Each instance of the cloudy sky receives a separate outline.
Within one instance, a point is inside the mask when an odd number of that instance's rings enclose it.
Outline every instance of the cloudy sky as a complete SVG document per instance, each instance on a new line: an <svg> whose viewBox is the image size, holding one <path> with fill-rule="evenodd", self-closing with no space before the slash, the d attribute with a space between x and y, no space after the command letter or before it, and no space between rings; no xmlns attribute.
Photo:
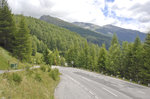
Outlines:
<svg viewBox="0 0 150 99"><path fill-rule="evenodd" d="M8 2L14 14L23 14L27 16L32 16L38 18L43 15L50 15L71 22L77 21L80 22L84 22L93 23L102 26L102 25L111 24L122 27L132 29L139 30L145 32L149 30L150 30L150 0L8 0Z"/></svg>

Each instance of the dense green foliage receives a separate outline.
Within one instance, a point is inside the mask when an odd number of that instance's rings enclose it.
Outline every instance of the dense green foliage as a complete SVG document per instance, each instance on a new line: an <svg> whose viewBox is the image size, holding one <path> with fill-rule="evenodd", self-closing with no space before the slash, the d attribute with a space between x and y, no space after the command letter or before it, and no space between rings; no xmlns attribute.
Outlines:
<svg viewBox="0 0 150 99"><path fill-rule="evenodd" d="M98 44L100 46L104 43L105 43L107 48L111 45L110 44L111 37L103 34L102 33L98 33L94 31L90 31L92 30L82 28L70 23L64 21L60 19L49 16L44 15L44 17L43 15L40 19L52 24L54 24L61 27L65 28L69 30L77 33L83 37L87 39L88 42L93 42L91 43Z"/></svg>
<svg viewBox="0 0 150 99"><path fill-rule="evenodd" d="M25 21L22 15L21 18L23 19L21 19L18 29L17 28L15 25L14 18L13 20L13 15L11 14L11 10L10 10L6 0L2 0L1 4L0 5L0 46L4 47L4 48L13 53L16 57L22 61L24 60L27 61L30 59L31 53L31 44L30 35L28 31L28 29L25 23Z"/></svg>
<svg viewBox="0 0 150 99"><path fill-rule="evenodd" d="M144 63L142 69L141 68L142 74L142 78L144 76L145 79L142 80L146 83L149 83L150 81L150 33L149 33L146 38L146 40L144 44Z"/></svg>
<svg viewBox="0 0 150 99"><path fill-rule="evenodd" d="M68 63L68 65L76 67L88 69L94 71L100 72L105 74L123 77L129 80L130 79L131 79L136 82L140 81L142 84L146 84L150 83L150 59L150 53L149 55L150 49L150 35L149 33L143 45L140 40L137 36L134 42L134 43L123 42L121 47L121 45L118 42L117 35L116 37L115 33L112 39L111 45L108 51L106 49L104 44L99 50L99 47L94 46L92 47L86 43L85 43L83 47L80 47L76 45L71 47L66 54L66 60Z"/></svg>
<svg viewBox="0 0 150 99"><path fill-rule="evenodd" d="M80 44L84 44L82 43L83 41L84 43L85 39L81 37L77 34L66 29L62 28L59 27L51 24L49 24L43 21L30 17L26 17L25 20L26 20L26 24L27 24L30 31L30 34L37 37L34 37L34 39L38 39L39 41L36 40L36 43L38 43L40 42L40 46L39 43L37 46L38 53L40 48L41 49L42 49L44 45L45 43L47 46L50 50L55 50L56 48L61 51L66 51L70 46L71 45L76 41L78 41ZM18 19L19 21L21 17L18 15L19 16L15 16L15 19L18 27ZM40 51L44 52L42 50ZM44 44L42 44L43 42Z"/></svg>
<svg viewBox="0 0 150 99"><path fill-rule="evenodd" d="M16 29L15 24L13 19L13 15L11 14L11 10L10 10L6 1L7 0L2 0L0 3L1 3L0 6L0 46L2 46L6 49L12 52L12 50L14 46L13 47L14 43L15 42L13 42L15 38Z"/></svg>
<svg viewBox="0 0 150 99"><path fill-rule="evenodd" d="M25 20L23 16L21 16L22 18L20 22L18 33L16 33L15 40L15 45L14 43L15 46L13 52L20 60L27 60L25 61L29 60L28 61L30 60L31 52L32 52L31 49L31 43L32 45L31 41L31 37L30 36L29 31L25 23Z"/></svg>

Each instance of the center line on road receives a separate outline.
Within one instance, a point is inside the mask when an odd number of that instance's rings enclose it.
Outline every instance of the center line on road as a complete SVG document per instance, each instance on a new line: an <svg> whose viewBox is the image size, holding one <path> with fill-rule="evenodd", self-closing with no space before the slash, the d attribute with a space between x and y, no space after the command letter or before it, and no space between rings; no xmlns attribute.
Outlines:
<svg viewBox="0 0 150 99"><path fill-rule="evenodd" d="M117 97L117 95L105 88L103 88L104 90Z"/></svg>
<svg viewBox="0 0 150 99"><path fill-rule="evenodd" d="M64 76L66 76L76 83L77 84L82 88L88 92L93 96L96 98L94 99L99 99L96 95L85 87L77 81L71 77L67 75Z"/></svg>

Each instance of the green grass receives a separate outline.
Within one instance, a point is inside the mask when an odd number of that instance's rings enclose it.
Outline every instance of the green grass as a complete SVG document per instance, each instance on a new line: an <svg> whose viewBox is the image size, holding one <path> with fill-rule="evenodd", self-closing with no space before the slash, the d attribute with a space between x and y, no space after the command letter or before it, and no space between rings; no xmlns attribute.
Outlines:
<svg viewBox="0 0 150 99"><path fill-rule="evenodd" d="M2 98L7 99L54 99L54 91L56 87L59 82L59 73L57 76L57 80L54 80L50 75L52 71L57 71L55 70L48 71L47 67L46 70L47 71L40 70L42 69L29 70L17 72L15 72L15 74L14 79L13 77L14 73L10 73L2 74L0 76L0 99ZM16 75L19 75L21 78L21 82L19 83L16 82L20 81L20 78L17 76Z"/></svg>
<svg viewBox="0 0 150 99"><path fill-rule="evenodd" d="M18 64L18 68L22 68L28 66L32 66L30 64L26 63L22 63L12 56L11 53L10 53L1 47L0 48L0 70L3 70L10 69L10 64Z"/></svg>

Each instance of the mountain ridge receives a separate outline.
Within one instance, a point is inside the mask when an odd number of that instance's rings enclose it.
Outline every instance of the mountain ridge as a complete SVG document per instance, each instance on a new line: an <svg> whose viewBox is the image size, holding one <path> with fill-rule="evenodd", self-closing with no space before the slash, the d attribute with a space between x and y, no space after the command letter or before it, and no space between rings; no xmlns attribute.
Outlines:
<svg viewBox="0 0 150 99"><path fill-rule="evenodd" d="M119 40L124 41L133 42L137 35L138 36L139 36L142 41L144 41L146 36L146 34L137 30L127 29L120 27L109 24L108 25L100 26L90 23L78 22L74 22L72 23L81 27L90 29L94 31L99 32L106 34L113 35L115 32L117 35Z"/></svg>

